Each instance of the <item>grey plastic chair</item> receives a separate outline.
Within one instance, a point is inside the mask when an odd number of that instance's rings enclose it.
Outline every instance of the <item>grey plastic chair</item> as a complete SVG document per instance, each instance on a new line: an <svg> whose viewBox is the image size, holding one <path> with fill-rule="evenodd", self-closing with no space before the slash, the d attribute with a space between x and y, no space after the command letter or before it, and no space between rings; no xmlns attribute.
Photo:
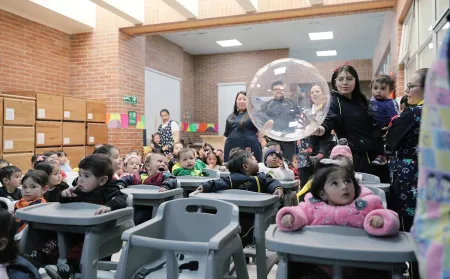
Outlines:
<svg viewBox="0 0 450 279"><path fill-rule="evenodd" d="M386 196L385 192L381 189L374 187L370 186L366 185L368 186L363 186L365 187L372 191L374 194L380 196L381 199L383 204L384 208L387 208L387 203Z"/></svg>
<svg viewBox="0 0 450 279"><path fill-rule="evenodd" d="M202 171L202 173L207 175L207 177L212 178L220 178L221 176L220 177L220 172L216 170L213 170L205 168Z"/></svg>
<svg viewBox="0 0 450 279"><path fill-rule="evenodd" d="M356 173L359 174L362 176L362 181L359 182L364 185L367 184L379 184L380 182L380 178L377 176L370 174L358 172Z"/></svg>
<svg viewBox="0 0 450 279"><path fill-rule="evenodd" d="M241 242L238 234L239 230L238 207L230 203L216 200L191 198L187 199L177 199L163 203L159 208L156 216L151 220L124 232L121 239L126 241L117 270L115 279L126 279L133 278L145 268L152 273L144 272L140 278L161 278L175 279L179 278L192 279L196 278L215 279L222 278L228 271L230 264L230 257L233 257L238 279L249 279ZM179 265L192 261L198 261L198 269L179 272ZM196 208L201 209L202 207L217 209L215 214L202 212ZM182 252L184 259L179 259Z"/></svg>

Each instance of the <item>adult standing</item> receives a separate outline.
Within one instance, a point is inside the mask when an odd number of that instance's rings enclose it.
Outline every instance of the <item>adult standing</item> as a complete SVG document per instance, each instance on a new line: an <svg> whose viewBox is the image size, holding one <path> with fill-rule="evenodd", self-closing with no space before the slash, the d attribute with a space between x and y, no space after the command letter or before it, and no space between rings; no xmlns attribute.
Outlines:
<svg viewBox="0 0 450 279"><path fill-rule="evenodd" d="M386 155L392 156L391 162L392 172L392 183L390 189L391 202L388 205L399 214L402 225L402 229L409 232L412 225L415 212L417 197L418 169L418 148L422 109L424 94L425 81L428 69L424 68L418 70L412 75L405 92L408 98L408 106L397 119L394 120L391 127L389 127L386 139Z"/></svg>
<svg viewBox="0 0 450 279"><path fill-rule="evenodd" d="M247 101L246 92L240 90L236 96L233 111L226 120L226 125L224 135L226 139L224 150L224 161L228 163L230 150L238 146L243 149L250 148L258 162L261 162L262 158L261 150L261 146L258 140L258 129L254 125L250 119L247 110Z"/></svg>
<svg viewBox="0 0 450 279"><path fill-rule="evenodd" d="M372 145L376 144L372 139L374 121L371 115L368 102L366 98L361 91L359 78L356 70L351 65L343 65L333 72L331 83L332 89L330 107L327 115L321 126L315 131L314 135L328 137L333 129L338 138L346 138L353 155L353 162L355 171L378 175L382 181L388 180L388 173L387 168L379 167L376 169L371 164L375 156L374 151L378 149Z"/></svg>
<svg viewBox="0 0 450 279"><path fill-rule="evenodd" d="M180 128L177 122L172 120L170 120L170 114L168 110L163 108L160 112L160 116L163 123L159 125L158 130L159 136L160 134L162 148L165 153L170 152L171 148L173 144L180 141Z"/></svg>

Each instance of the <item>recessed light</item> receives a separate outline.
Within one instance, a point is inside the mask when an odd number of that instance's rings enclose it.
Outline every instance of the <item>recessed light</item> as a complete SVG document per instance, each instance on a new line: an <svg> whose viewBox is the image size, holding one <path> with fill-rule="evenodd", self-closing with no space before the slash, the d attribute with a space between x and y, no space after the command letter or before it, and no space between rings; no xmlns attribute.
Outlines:
<svg viewBox="0 0 450 279"><path fill-rule="evenodd" d="M233 40L228 40L216 41L217 43L223 47L228 47L239 46L243 44L241 43L237 40L235 39L231 39Z"/></svg>
<svg viewBox="0 0 450 279"><path fill-rule="evenodd" d="M284 74L286 71L286 67L280 67L275 69L274 68L274 73L275 75Z"/></svg>
<svg viewBox="0 0 450 279"><path fill-rule="evenodd" d="M434 46L433 43L429 43L428 47L430 48L428 49L433 49Z"/></svg>
<svg viewBox="0 0 450 279"><path fill-rule="evenodd" d="M333 39L334 37L332 30L327 32L322 32L308 33L309 35L310 40L324 40Z"/></svg>
<svg viewBox="0 0 450 279"><path fill-rule="evenodd" d="M337 55L337 51L335 50L328 50L326 51L316 51L317 56L335 56Z"/></svg>

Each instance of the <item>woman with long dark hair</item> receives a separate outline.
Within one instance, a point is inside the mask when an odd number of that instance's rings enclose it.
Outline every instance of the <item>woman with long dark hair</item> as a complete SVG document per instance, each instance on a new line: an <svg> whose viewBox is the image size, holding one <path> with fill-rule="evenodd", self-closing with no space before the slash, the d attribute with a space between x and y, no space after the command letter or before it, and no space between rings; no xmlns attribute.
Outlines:
<svg viewBox="0 0 450 279"><path fill-rule="evenodd" d="M353 154L353 160L355 171L360 172L368 173L380 176L380 180L386 180L388 175L387 168L381 168L375 169L371 164L374 158L377 149L373 144L377 144L372 140L374 120L369 109L368 101L361 91L359 78L356 70L351 65L343 65L333 72L331 83L332 89L330 107L325 120L321 126L316 130L315 135L328 137L333 129L338 138L346 138L349 146ZM380 172L385 170L386 174Z"/></svg>
<svg viewBox="0 0 450 279"><path fill-rule="evenodd" d="M262 158L261 149L257 134L258 130L249 118L247 110L247 102L246 92L242 91L237 93L234 106L233 113L231 113L227 119L224 135L226 139L224 150L224 161L228 162L230 150L236 147L239 147L243 149L250 148L256 159L260 162Z"/></svg>

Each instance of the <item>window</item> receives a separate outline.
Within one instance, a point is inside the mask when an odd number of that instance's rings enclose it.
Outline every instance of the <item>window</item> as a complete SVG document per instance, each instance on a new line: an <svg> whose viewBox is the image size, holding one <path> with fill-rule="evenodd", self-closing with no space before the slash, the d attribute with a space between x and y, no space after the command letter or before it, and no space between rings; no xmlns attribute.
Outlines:
<svg viewBox="0 0 450 279"><path fill-rule="evenodd" d="M407 66L405 68L405 86L409 81L411 77L415 72L417 70L416 59L413 59L413 60L409 62Z"/></svg>
<svg viewBox="0 0 450 279"><path fill-rule="evenodd" d="M447 0L437 0L436 3L436 19L438 19L443 16L448 9L449 7L449 1Z"/></svg>
<svg viewBox="0 0 450 279"><path fill-rule="evenodd" d="M400 60L402 64L407 57L409 50L409 46L411 31L411 29L413 21L413 16L412 14L413 6L410 10L408 15L403 25L403 26L400 49Z"/></svg>
<svg viewBox="0 0 450 279"><path fill-rule="evenodd" d="M425 46L419 54L419 67L422 68L429 68L434 60L436 55L435 47L433 42L429 40L428 45Z"/></svg>
<svg viewBox="0 0 450 279"><path fill-rule="evenodd" d="M390 68L389 70L390 64L390 51L388 51L388 53L385 58L380 67L377 73L377 75L382 75L380 74L388 75L389 75Z"/></svg>
<svg viewBox="0 0 450 279"><path fill-rule="evenodd" d="M418 23L419 31L418 29L419 41L419 45L421 45L426 41L427 41L432 33L432 25L434 21L435 17L434 18L433 6L430 0L419 0L418 3Z"/></svg>

